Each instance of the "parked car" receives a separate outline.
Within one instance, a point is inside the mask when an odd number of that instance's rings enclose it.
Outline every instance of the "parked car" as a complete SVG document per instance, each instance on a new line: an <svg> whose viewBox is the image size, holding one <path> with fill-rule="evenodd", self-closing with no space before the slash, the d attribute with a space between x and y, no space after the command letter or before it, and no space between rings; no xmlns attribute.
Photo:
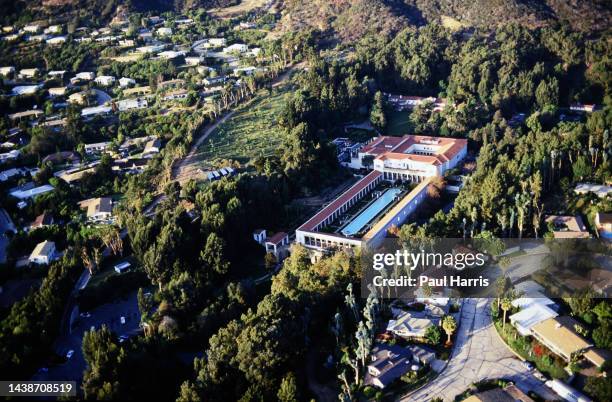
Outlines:
<svg viewBox="0 0 612 402"><path fill-rule="evenodd" d="M80 314L80 317L83 318L90 318L91 316L92 315L88 312L84 312Z"/></svg>
<svg viewBox="0 0 612 402"><path fill-rule="evenodd" d="M544 382L547 381L547 377L539 371L537 370L536 369L533 373L534 377L540 381Z"/></svg>
<svg viewBox="0 0 612 402"><path fill-rule="evenodd" d="M129 339L129 336L125 335L121 335L119 338L119 343L122 343Z"/></svg>
<svg viewBox="0 0 612 402"><path fill-rule="evenodd" d="M534 367L533 364L527 361L523 361L522 364L526 369L532 371Z"/></svg>
<svg viewBox="0 0 612 402"><path fill-rule="evenodd" d="M126 322L126 318L123 316L121 316L120 319L121 324L124 325Z"/></svg>
<svg viewBox="0 0 612 402"><path fill-rule="evenodd" d="M69 350L66 354L66 358L69 359L73 356L74 352L74 350Z"/></svg>

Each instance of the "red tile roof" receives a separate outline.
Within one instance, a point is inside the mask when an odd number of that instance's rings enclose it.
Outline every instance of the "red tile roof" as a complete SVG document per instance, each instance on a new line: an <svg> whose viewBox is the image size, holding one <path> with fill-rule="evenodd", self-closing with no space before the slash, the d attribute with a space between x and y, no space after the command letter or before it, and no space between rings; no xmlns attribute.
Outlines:
<svg viewBox="0 0 612 402"><path fill-rule="evenodd" d="M402 137L392 137L384 136L376 139L362 149L361 152L368 153L374 155L379 159L408 159L435 164L441 164L450 160L467 145L467 140L447 137L436 137L417 135L406 135ZM406 153L410 147L416 144L431 145L439 147L438 151L433 155L426 155L410 154Z"/></svg>
<svg viewBox="0 0 612 402"><path fill-rule="evenodd" d="M348 190L325 207L305 223L298 228L298 230L305 231L313 231L317 225L323 221L336 210L346 203L358 193L381 176L383 173L376 171L372 171L367 175L356 183Z"/></svg>
<svg viewBox="0 0 612 402"><path fill-rule="evenodd" d="M287 236L287 233L283 232L278 232L266 240L266 243L277 244L281 243Z"/></svg>

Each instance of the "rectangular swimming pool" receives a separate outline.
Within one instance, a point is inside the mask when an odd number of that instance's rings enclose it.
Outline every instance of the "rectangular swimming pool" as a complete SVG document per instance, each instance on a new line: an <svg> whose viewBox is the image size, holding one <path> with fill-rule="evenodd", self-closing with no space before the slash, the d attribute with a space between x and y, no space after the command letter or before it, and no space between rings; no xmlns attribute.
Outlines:
<svg viewBox="0 0 612 402"><path fill-rule="evenodd" d="M402 190L398 188L392 188L387 190L356 217L344 228L340 232L346 236L351 236L360 231L370 222L383 210L387 207Z"/></svg>

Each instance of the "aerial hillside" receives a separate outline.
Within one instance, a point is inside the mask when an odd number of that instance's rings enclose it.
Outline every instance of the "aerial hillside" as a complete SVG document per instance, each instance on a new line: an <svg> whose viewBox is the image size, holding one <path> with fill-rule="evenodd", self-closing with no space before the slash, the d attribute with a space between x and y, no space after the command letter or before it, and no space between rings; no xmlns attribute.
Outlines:
<svg viewBox="0 0 612 402"><path fill-rule="evenodd" d="M586 31L601 31L606 29L611 16L611 3L601 0L576 1L572 0L475 0L471 1L451 0L331 0L285 0L282 8L281 30L290 31L307 26L336 34L341 40L350 41L360 37L367 32L379 32L385 34L396 32L407 24L420 24L430 21L450 20L459 26L471 26L489 28L510 22L516 22L533 27L551 24L560 21L568 21L573 28Z"/></svg>

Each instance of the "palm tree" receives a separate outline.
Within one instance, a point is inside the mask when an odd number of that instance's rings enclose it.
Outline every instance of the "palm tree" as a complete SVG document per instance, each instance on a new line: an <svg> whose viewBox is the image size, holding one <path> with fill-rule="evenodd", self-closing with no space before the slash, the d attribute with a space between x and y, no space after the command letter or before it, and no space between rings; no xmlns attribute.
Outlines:
<svg viewBox="0 0 612 402"><path fill-rule="evenodd" d="M448 315L443 318L442 323L442 327L447 335L447 340L446 344L451 346L451 337L457 328L457 324L456 321L453 316Z"/></svg>
<svg viewBox="0 0 612 402"><path fill-rule="evenodd" d="M501 307L503 311L503 317L502 328L505 329L505 326L507 311L509 311L512 306L512 299L509 297L504 297L501 301Z"/></svg>

